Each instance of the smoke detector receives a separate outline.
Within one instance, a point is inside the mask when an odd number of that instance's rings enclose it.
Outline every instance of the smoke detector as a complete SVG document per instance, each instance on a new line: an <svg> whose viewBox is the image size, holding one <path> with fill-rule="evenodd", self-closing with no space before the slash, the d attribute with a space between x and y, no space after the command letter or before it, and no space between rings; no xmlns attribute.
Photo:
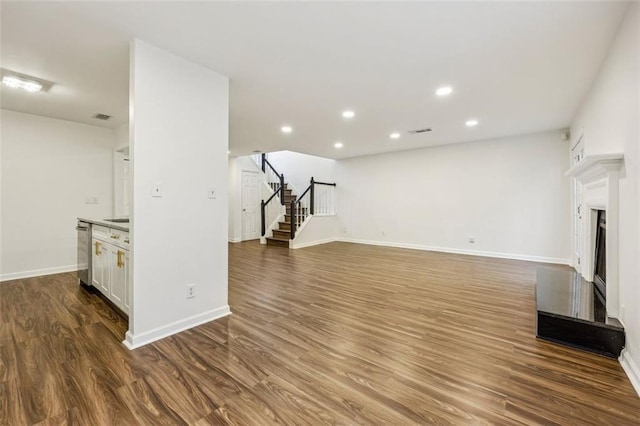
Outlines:
<svg viewBox="0 0 640 426"><path fill-rule="evenodd" d="M96 119L105 121L110 119L111 117L112 116L105 114L101 113L97 113L92 117Z"/></svg>

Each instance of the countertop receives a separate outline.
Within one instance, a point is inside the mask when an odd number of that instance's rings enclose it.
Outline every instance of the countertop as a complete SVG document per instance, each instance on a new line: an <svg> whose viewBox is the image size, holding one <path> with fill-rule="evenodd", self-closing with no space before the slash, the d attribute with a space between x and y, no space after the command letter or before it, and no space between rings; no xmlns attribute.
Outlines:
<svg viewBox="0 0 640 426"><path fill-rule="evenodd" d="M107 227L119 230L128 232L130 224L128 223L121 223L111 222L104 219L100 219L81 217L76 218L80 221L88 222L89 223Z"/></svg>

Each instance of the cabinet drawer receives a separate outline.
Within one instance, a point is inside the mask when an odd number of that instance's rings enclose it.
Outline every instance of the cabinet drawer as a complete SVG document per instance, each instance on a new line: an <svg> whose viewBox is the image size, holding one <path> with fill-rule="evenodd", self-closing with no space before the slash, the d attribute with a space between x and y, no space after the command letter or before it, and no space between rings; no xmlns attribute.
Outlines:
<svg viewBox="0 0 640 426"><path fill-rule="evenodd" d="M92 225L92 237L95 238L107 241L111 240L110 239L110 234L111 236L110 229L107 227L97 225L93 224L95 225Z"/></svg>
<svg viewBox="0 0 640 426"><path fill-rule="evenodd" d="M110 239L113 244L128 250L129 248L129 232L114 229L110 229Z"/></svg>

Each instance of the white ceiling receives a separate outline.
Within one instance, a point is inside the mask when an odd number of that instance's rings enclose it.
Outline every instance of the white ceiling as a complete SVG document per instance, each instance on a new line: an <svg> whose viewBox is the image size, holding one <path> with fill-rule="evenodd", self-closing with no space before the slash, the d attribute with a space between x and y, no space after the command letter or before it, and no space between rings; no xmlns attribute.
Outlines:
<svg viewBox="0 0 640 426"><path fill-rule="evenodd" d="M568 127L581 100L593 80L629 4L607 1L603 2L536 2L314 3L70 2L56 3L2 2L2 67L57 83L48 93L31 94L3 87L0 93L3 108L81 122L114 127L128 120L128 41L135 36L231 77L230 144L233 154L286 149L333 158L340 158ZM433 91L442 84L453 85L454 93L446 99L437 98ZM411 136L405 131L431 126L434 132ZM90 117L97 112L113 115L105 124ZM340 116L343 109L353 109L357 116L348 122ZM481 123L471 130L463 125L468 118L477 118ZM284 123L293 126L293 133L285 136L279 130ZM391 131L402 131L401 139L389 140ZM332 146L337 140L345 144L340 151Z"/></svg>

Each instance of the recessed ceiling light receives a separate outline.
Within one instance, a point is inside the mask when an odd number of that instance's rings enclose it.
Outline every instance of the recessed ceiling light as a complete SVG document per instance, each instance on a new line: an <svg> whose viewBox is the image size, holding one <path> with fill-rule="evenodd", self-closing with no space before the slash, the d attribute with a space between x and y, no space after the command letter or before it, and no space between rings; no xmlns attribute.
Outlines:
<svg viewBox="0 0 640 426"><path fill-rule="evenodd" d="M350 110L347 110L342 112L342 117L345 118L353 118L355 115L354 111Z"/></svg>
<svg viewBox="0 0 640 426"><path fill-rule="evenodd" d="M465 125L468 127L473 127L477 125L478 125L478 120L474 119L470 119L466 121Z"/></svg>
<svg viewBox="0 0 640 426"><path fill-rule="evenodd" d="M447 96L451 94L453 89L449 86L442 86L435 91L436 95L442 97Z"/></svg>
<svg viewBox="0 0 640 426"><path fill-rule="evenodd" d="M288 126L282 126L281 129L282 133L283 133L287 134L292 132L292 127Z"/></svg>
<svg viewBox="0 0 640 426"><path fill-rule="evenodd" d="M343 143L340 142L336 142L334 145L335 148L339 149L343 147L344 146Z"/></svg>
<svg viewBox="0 0 640 426"><path fill-rule="evenodd" d="M40 91L44 87L40 83L33 81L26 80L13 76L5 76L1 79L3 84L9 87L16 88L20 88L25 90L29 92L36 92Z"/></svg>
<svg viewBox="0 0 640 426"><path fill-rule="evenodd" d="M396 132L394 132L390 134L390 138L393 139L397 139L401 137L400 133Z"/></svg>

